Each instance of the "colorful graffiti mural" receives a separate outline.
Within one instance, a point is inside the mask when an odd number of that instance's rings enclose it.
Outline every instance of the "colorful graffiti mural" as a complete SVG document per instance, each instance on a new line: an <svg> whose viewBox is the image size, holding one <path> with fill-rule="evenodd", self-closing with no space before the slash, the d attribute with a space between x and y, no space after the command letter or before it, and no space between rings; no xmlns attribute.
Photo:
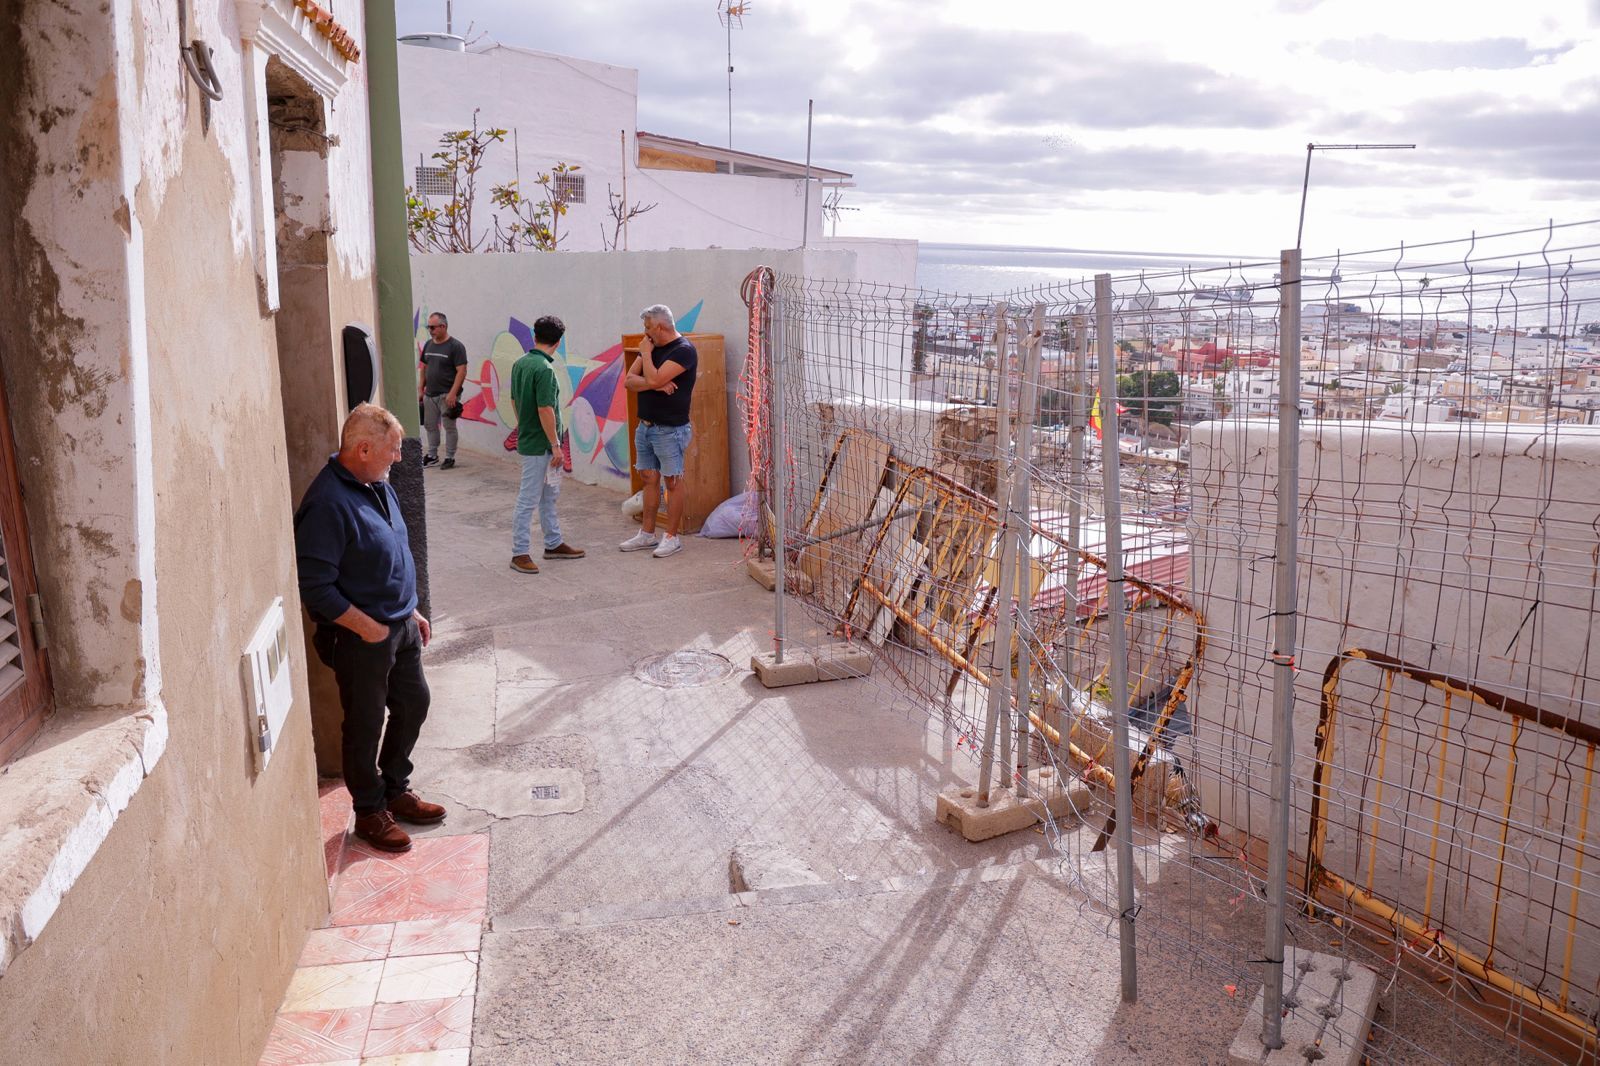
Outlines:
<svg viewBox="0 0 1600 1066"><path fill-rule="evenodd" d="M567 470L587 469L602 483L620 479L625 486L628 476L627 402L623 382L625 367L620 342L586 359L570 354L565 338L557 350L554 365L562 410L563 442ZM469 364L461 421L506 429L502 445L508 451L515 449L517 416L509 396L511 369L516 360L533 348L532 326L511 315L505 328L492 339L488 356L480 360L475 373ZM693 332L704 304L703 298L677 319L676 328L683 333ZM418 353L427 338L421 327L427 312L421 307L414 314Z"/></svg>

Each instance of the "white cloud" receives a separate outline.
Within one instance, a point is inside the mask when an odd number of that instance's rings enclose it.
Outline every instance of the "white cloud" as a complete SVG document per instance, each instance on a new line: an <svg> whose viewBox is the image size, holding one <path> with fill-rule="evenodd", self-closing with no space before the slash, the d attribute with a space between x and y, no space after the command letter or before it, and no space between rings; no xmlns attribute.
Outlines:
<svg viewBox="0 0 1600 1066"><path fill-rule="evenodd" d="M1231 0L1225 5L1153 0L1114 9L1039 0L1015 0L1005 5L969 0L769 0L758 2L733 40L735 146L793 158L803 153L805 100L817 98L817 161L858 174L844 226L851 232L946 241L1271 251L1291 240L1307 141L1416 141L1416 152L1322 154L1314 162L1306 246L1337 240L1373 245L1454 235L1475 224L1489 227L1592 216L1600 164L1600 119L1600 2L1395 2L1391 0ZM718 143L726 137L726 38L711 0L616 0L606 5L543 5L532 11L518 0L455 0L456 20L501 41L639 68L641 128ZM442 29L443 3L400 0L400 30Z"/></svg>

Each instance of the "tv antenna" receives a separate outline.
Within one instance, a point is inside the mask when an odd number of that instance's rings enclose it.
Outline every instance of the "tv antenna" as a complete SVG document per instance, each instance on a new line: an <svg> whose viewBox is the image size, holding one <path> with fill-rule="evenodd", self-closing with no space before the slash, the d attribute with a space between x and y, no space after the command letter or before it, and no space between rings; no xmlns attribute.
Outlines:
<svg viewBox="0 0 1600 1066"><path fill-rule="evenodd" d="M752 5L746 0L718 0L718 19L726 30L727 44L728 110L728 147L732 149L733 103L733 83L732 78L734 70L731 55L731 41L732 33L735 28L742 29L742 19Z"/></svg>

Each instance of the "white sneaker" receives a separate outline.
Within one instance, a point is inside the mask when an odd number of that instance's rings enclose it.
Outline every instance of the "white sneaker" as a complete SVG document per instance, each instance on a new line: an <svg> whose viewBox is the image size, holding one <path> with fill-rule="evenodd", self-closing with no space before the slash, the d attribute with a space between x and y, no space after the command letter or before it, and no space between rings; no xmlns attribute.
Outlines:
<svg viewBox="0 0 1600 1066"><path fill-rule="evenodd" d="M654 533L649 533L641 531L619 545L620 550L624 552L637 551L656 547L660 542L660 536Z"/></svg>
<svg viewBox="0 0 1600 1066"><path fill-rule="evenodd" d="M664 558L677 553L682 549L681 541L678 536L664 536L659 544L652 553L653 558Z"/></svg>

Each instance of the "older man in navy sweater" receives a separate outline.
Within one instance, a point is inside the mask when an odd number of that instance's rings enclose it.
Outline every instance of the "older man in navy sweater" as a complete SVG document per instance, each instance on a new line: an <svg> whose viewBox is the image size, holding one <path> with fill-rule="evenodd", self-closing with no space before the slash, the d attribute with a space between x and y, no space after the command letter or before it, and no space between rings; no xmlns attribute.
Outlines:
<svg viewBox="0 0 1600 1066"><path fill-rule="evenodd" d="M423 825L441 822L446 812L442 806L424 801L410 788L411 754L431 702L420 653L431 637L430 622L417 611L415 567L397 497L386 479L390 468L401 456L402 427L390 412L373 404L361 404L350 413L343 426L340 448L308 488L294 517L301 597L317 627L314 642L319 657L335 671L343 713L343 775L356 813L355 834L375 847L387 851L409 851L411 840L395 820Z"/></svg>

